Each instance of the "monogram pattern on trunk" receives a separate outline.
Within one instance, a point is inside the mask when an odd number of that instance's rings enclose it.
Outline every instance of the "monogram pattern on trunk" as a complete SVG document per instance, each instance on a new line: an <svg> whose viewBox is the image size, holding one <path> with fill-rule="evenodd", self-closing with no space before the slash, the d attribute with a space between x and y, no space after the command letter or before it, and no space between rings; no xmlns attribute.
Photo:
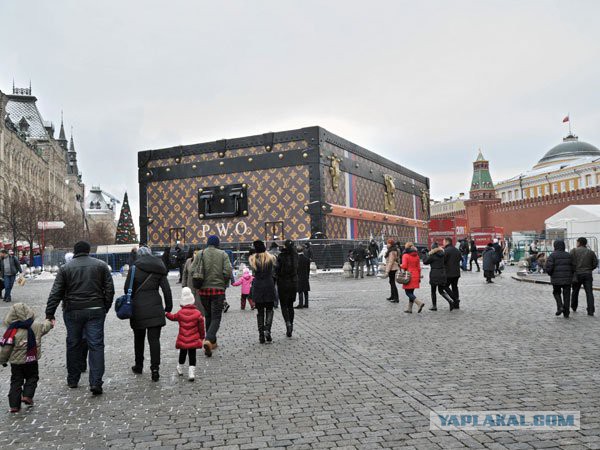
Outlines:
<svg viewBox="0 0 600 450"><path fill-rule="evenodd" d="M181 164L186 164L202 162L239 157L253 156L268 153L263 145L256 147L251 147L226 150L224 158L219 157L218 152L214 152L182 156ZM280 143L274 144L271 153L280 153L288 151L305 149L309 146L305 140L300 141L295 141L284 143ZM148 163L148 168L161 167L167 167L177 164L174 158L153 160Z"/></svg>
<svg viewBox="0 0 600 450"><path fill-rule="evenodd" d="M307 165L273 169L249 171L245 172L148 183L148 215L154 220L148 227L148 240L150 245L169 245L169 229L186 227L186 242L190 244L202 244L210 234L217 234L223 242L250 242L256 239L265 239L265 223L282 221L284 225L284 237L296 240L310 237L310 215L302 209L309 200L309 173ZM248 184L248 215L236 217L232 219L217 219L201 220L198 216L198 188L243 183Z"/></svg>

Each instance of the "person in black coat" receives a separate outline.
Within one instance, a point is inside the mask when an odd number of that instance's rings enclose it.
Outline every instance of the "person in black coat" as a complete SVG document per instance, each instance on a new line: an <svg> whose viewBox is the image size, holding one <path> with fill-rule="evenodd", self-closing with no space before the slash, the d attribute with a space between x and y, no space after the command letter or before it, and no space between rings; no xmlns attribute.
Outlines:
<svg viewBox="0 0 600 450"><path fill-rule="evenodd" d="M483 266L484 276L487 283L493 283L493 279L495 276L495 271L497 260L497 254L491 242L487 244L487 245L483 252L482 258L483 260Z"/></svg>
<svg viewBox="0 0 600 450"><path fill-rule="evenodd" d="M447 277L446 275L444 251L437 243L434 243L431 250L424 261L425 264L430 266L430 271L429 280L431 288L431 294L432 304L431 311L437 311L437 303L436 290L449 304L451 312L455 306L455 300L452 296L452 294L447 285Z"/></svg>
<svg viewBox="0 0 600 450"><path fill-rule="evenodd" d="M296 295L298 283L298 255L295 247L292 241L288 239L284 243L284 245L277 257L277 261L275 271L282 315L286 324L286 333L287 337L292 337L294 317L294 310L293 305Z"/></svg>
<svg viewBox="0 0 600 450"><path fill-rule="evenodd" d="M494 239L492 244L496 254L495 272L500 276L502 272L500 268L500 264L503 258L503 249L501 245L500 244L498 239Z"/></svg>
<svg viewBox="0 0 600 450"><path fill-rule="evenodd" d="M302 252L302 247L298 247L298 270L297 268L298 282L297 288L298 294L298 305L295 309L308 308L309 306L309 298L310 284L309 280L310 276L310 259Z"/></svg>
<svg viewBox="0 0 600 450"><path fill-rule="evenodd" d="M575 268L572 255L566 251L565 241L560 240L554 241L554 252L547 258L545 266L545 271L551 278L551 282L553 286L553 295L556 301L557 307L556 315L558 316L562 313L565 318L569 317L570 307L571 284L574 276Z"/></svg>
<svg viewBox="0 0 600 450"><path fill-rule="evenodd" d="M376 276L378 271L379 255L380 250L378 245L374 239L371 239L368 248L369 257L370 261L370 271L368 271L367 276Z"/></svg>
<svg viewBox="0 0 600 450"><path fill-rule="evenodd" d="M469 267L469 271L472 271L472 266L474 261L475 263L477 268L477 272L480 272L480 267L478 263L479 253L479 251L474 240L471 240L470 245L470 254Z"/></svg>
<svg viewBox="0 0 600 450"><path fill-rule="evenodd" d="M358 280L359 274L361 279L364 278L364 269L367 256L367 252L364 247L363 243L359 243L357 248L353 249L354 269L354 278Z"/></svg>
<svg viewBox="0 0 600 450"><path fill-rule="evenodd" d="M469 244L466 239L461 239L463 240L460 240L459 250L461 254L462 259L461 262L461 269L465 271L467 270L467 265L470 247Z"/></svg>
<svg viewBox="0 0 600 450"><path fill-rule="evenodd" d="M446 271L447 283L452 293L452 297L455 303L454 308L459 310L460 299L459 295L458 282L461 275L461 270L462 256L460 251L453 244L451 238L444 238L444 262Z"/></svg>
<svg viewBox="0 0 600 450"><path fill-rule="evenodd" d="M158 381L159 377L160 355L160 340L161 328L166 324L165 312L171 312L173 307L171 290L167 277L168 271L160 258L154 257L148 247L140 247L135 264L135 272L133 284L132 308L133 313L129 323L134 333L135 364L131 369L136 374L142 373L144 357L144 343L147 333L151 363L150 367L153 381ZM125 294L129 286L132 269L131 267L124 286ZM164 305L159 291L160 287L164 297Z"/></svg>
<svg viewBox="0 0 600 450"><path fill-rule="evenodd" d="M256 306L259 337L259 343L272 342L271 330L274 312L273 310L276 296L275 289L275 284L273 275L276 258L266 251L266 247L263 241L257 240L252 243L254 252L249 258L249 264L254 274L255 278L252 285L252 296Z"/></svg>

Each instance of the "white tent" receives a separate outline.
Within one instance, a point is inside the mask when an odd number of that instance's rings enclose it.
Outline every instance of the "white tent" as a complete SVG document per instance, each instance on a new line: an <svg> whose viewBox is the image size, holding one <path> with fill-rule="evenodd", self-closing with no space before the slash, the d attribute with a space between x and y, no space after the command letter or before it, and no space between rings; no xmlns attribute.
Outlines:
<svg viewBox="0 0 600 450"><path fill-rule="evenodd" d="M545 221L546 230L563 230L565 239L573 239L582 236L588 238L588 241L595 241L590 243L591 248L597 247L600 242L600 205L570 205L547 219Z"/></svg>

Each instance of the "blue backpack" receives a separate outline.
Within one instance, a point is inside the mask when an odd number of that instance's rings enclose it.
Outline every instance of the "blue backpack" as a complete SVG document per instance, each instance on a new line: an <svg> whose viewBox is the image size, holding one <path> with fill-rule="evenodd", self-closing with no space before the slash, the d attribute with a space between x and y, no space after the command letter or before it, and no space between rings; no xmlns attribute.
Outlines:
<svg viewBox="0 0 600 450"><path fill-rule="evenodd" d="M121 296L116 299L115 304L115 309L117 317L122 320L129 319L132 317L133 313L132 305L133 289L133 284L136 268L134 264L131 269L131 274L130 281L128 289L127 294Z"/></svg>

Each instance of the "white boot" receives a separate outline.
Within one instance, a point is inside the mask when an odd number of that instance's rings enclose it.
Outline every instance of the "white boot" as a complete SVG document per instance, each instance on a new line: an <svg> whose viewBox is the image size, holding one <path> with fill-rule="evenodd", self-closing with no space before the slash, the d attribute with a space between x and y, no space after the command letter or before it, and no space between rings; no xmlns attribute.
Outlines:
<svg viewBox="0 0 600 450"><path fill-rule="evenodd" d="M189 371L188 380L190 381L194 381L195 379L195 371L196 367L194 366L189 366Z"/></svg>
<svg viewBox="0 0 600 450"><path fill-rule="evenodd" d="M183 376L184 365L178 364L177 363L176 370L179 376Z"/></svg>

